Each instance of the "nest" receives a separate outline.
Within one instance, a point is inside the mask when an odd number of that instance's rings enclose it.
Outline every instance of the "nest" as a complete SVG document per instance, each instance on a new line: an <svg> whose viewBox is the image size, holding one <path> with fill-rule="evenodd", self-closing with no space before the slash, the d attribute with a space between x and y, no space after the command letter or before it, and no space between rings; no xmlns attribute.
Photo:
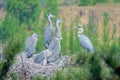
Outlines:
<svg viewBox="0 0 120 80"><path fill-rule="evenodd" d="M65 67L69 66L73 64L72 59L74 57L70 56L61 56L61 58L57 59L55 63L46 65L46 66L41 65L43 64L38 64L33 61L35 60L33 60L36 55L35 53L34 56L30 58L26 58L25 53L24 55L24 51L23 53L17 55L15 61L15 62L10 68L8 75L8 79L11 80L12 80L11 75L11 74L16 73L18 76L19 74L19 79L31 80L33 76L38 75L49 78L50 77L56 76L55 75L55 71L63 69Z"/></svg>

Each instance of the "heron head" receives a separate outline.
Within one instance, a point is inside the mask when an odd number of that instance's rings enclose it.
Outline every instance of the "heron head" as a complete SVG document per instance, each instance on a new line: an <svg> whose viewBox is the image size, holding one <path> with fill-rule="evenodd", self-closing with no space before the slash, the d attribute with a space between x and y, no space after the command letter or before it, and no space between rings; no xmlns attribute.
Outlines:
<svg viewBox="0 0 120 80"><path fill-rule="evenodd" d="M39 35L37 33L33 33L32 36L34 38L38 37Z"/></svg>
<svg viewBox="0 0 120 80"><path fill-rule="evenodd" d="M60 39L58 40L63 40L62 36L58 35L56 35L56 38Z"/></svg>
<svg viewBox="0 0 120 80"><path fill-rule="evenodd" d="M78 34L82 34L83 32L83 27L84 26L81 25L77 26L78 32Z"/></svg>
<svg viewBox="0 0 120 80"><path fill-rule="evenodd" d="M56 17L51 13L50 14L49 12L48 17Z"/></svg>
<svg viewBox="0 0 120 80"><path fill-rule="evenodd" d="M56 23L62 23L64 21L59 19L58 19L57 18Z"/></svg>

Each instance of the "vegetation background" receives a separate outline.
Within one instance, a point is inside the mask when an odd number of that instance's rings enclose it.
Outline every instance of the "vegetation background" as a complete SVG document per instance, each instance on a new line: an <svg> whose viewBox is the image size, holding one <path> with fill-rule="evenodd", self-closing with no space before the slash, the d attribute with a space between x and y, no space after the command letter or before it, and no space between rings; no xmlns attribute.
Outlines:
<svg viewBox="0 0 120 80"><path fill-rule="evenodd" d="M31 35L34 32L39 33L37 34L43 35L44 31L44 27L46 26L47 22L47 17L46 15L50 12L59 18L59 17L64 20L64 22L61 26L61 30L63 38L61 42L62 49L61 52L62 55L74 55L75 57L74 56L75 65L68 68L64 69L64 71L60 71L56 72L57 76L53 78L50 79L53 80L120 80L120 29L119 25L120 11L119 6L120 8L120 0L9 0L3 1L5 0L0 0L0 4L2 12L3 13L0 13L2 17L0 20L0 41L3 46L5 46L4 52L5 56L5 60L1 60L0 63L0 80L4 80L8 71L10 66L14 63L14 56L19 52L24 50L24 42L27 36ZM77 37L77 34L76 25L80 25L78 24L83 24L85 29L84 34L86 34L90 39L95 49L96 52L93 56L91 53L87 52L81 47ZM43 39L42 35L39 39L37 47L37 52L38 52L44 49ZM35 80L44 80L47 78L37 77L36 77L32 79ZM17 80L17 78L13 79Z"/></svg>

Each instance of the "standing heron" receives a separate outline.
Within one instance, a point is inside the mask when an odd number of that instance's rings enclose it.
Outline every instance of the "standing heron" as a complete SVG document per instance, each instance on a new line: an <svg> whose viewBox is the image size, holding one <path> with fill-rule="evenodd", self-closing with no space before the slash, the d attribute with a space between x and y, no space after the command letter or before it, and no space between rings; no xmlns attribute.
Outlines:
<svg viewBox="0 0 120 80"><path fill-rule="evenodd" d="M34 33L26 39L25 46L25 53L27 58L31 57L35 52L37 50L35 49L37 44L38 39L38 35L35 33Z"/></svg>
<svg viewBox="0 0 120 80"><path fill-rule="evenodd" d="M96 52L95 51L91 42L87 36L81 33L83 33L83 28L81 24L79 27L78 25L78 38L82 47L88 51L92 53Z"/></svg>
<svg viewBox="0 0 120 80"><path fill-rule="evenodd" d="M51 14L48 14L47 18L48 16L48 21L49 23L47 27L45 27L44 34L44 42L45 48L49 48L48 47L52 39L53 35L53 26L51 18L54 17L56 17L50 13Z"/></svg>
<svg viewBox="0 0 120 80"><path fill-rule="evenodd" d="M61 34L59 28L60 30L59 25L60 22L63 22L58 19L56 22L56 34L52 39L52 40L49 45L48 47L49 48L42 51L34 58L34 62L37 63L43 63L43 65L47 65L48 63L55 62L59 57L59 53L61 49L60 40L62 39Z"/></svg>
<svg viewBox="0 0 120 80"><path fill-rule="evenodd" d="M61 48L60 41L62 38L60 29L59 24L60 22L61 24L62 20L58 19L56 21L56 34L52 39L52 41L51 41L49 46L48 49L56 53L59 52L60 52Z"/></svg>
<svg viewBox="0 0 120 80"><path fill-rule="evenodd" d="M48 59L49 64L50 62L54 62L58 59L60 55L59 54L61 49L60 40L62 40L61 32L60 29L59 24L64 21L61 21L63 20L57 19L56 22L56 34L53 38L48 48L49 50L53 52L53 53Z"/></svg>

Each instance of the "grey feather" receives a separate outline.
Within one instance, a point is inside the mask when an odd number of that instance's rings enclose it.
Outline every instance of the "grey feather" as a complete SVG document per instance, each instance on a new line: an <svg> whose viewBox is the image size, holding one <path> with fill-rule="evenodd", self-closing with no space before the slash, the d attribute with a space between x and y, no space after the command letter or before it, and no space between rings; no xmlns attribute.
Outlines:
<svg viewBox="0 0 120 80"><path fill-rule="evenodd" d="M55 53L59 53L61 49L60 40L59 38L55 37L54 36L48 48L49 50Z"/></svg>
<svg viewBox="0 0 120 80"><path fill-rule="evenodd" d="M88 37L82 34L83 35L78 36L81 46L88 51L91 51L89 52L94 53L95 52L92 44Z"/></svg>
<svg viewBox="0 0 120 80"><path fill-rule="evenodd" d="M31 57L35 52L36 51L35 47L36 49L37 41L38 41L37 38L38 35L35 33L34 34L33 33L31 37L30 35L26 40L25 45L25 53L27 58Z"/></svg>
<svg viewBox="0 0 120 80"><path fill-rule="evenodd" d="M49 27L45 27L44 34L44 43L46 48L48 48L49 45L52 39L53 33L53 29Z"/></svg>
<svg viewBox="0 0 120 80"><path fill-rule="evenodd" d="M60 55L55 53L47 59L48 63L54 62L61 57L60 56Z"/></svg>
<svg viewBox="0 0 120 80"><path fill-rule="evenodd" d="M34 61L36 63L41 63L43 61L44 57L44 52L43 51L41 52L37 55L35 56Z"/></svg>

